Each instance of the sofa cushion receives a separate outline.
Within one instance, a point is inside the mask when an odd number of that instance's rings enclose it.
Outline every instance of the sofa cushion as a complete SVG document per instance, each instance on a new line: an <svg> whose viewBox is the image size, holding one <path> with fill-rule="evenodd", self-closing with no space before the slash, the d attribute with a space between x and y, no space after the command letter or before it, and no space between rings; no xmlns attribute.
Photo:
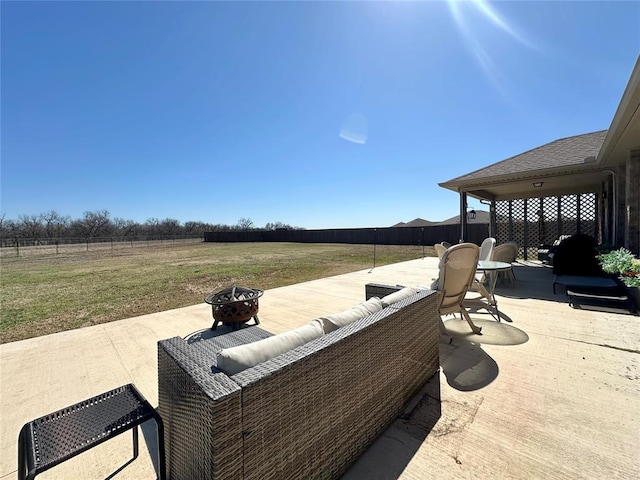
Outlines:
<svg viewBox="0 0 640 480"><path fill-rule="evenodd" d="M377 297L373 297L368 300L348 310L341 312L321 317L316 320L321 320L323 325L325 334L332 332L343 326L347 325L353 322L383 309L384 307L381 300Z"/></svg>
<svg viewBox="0 0 640 480"><path fill-rule="evenodd" d="M400 290L385 296L381 300L384 308L392 304L416 294L420 289L413 287L405 287Z"/></svg>
<svg viewBox="0 0 640 480"><path fill-rule="evenodd" d="M324 334L322 322L315 320L308 324L290 331L285 332L254 342L234 347L223 349L217 356L217 367L225 373L230 376L289 351L312 340L320 337Z"/></svg>

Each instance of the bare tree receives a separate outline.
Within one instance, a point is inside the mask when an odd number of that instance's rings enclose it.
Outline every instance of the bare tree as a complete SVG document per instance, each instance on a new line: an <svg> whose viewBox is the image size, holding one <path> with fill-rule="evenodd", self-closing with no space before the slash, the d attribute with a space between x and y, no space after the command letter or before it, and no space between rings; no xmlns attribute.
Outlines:
<svg viewBox="0 0 640 480"><path fill-rule="evenodd" d="M16 221L9 219L5 219L5 215L3 212L0 216L0 238L14 238L19 236L20 229L20 225Z"/></svg>
<svg viewBox="0 0 640 480"><path fill-rule="evenodd" d="M201 221L190 221L183 224L177 219L167 218L163 220L154 217L150 218L143 224L117 217L112 220L107 209L93 212L87 210L80 219L72 219L68 216L63 215L53 210L37 215L21 215L18 220L7 220L5 214L0 213L0 237L9 238L52 238L75 237L93 238L102 236L117 235L123 237L131 237L141 235L149 237L188 235L201 235L205 232L243 230L252 230L256 228L252 220L248 218L241 218L236 225L206 223ZM267 223L265 229L294 228L281 222Z"/></svg>
<svg viewBox="0 0 640 480"><path fill-rule="evenodd" d="M180 234L182 230L181 224L179 220L167 218L160 222L160 231L162 235L167 236L175 236Z"/></svg>
<svg viewBox="0 0 640 480"><path fill-rule="evenodd" d="M184 225L185 234L190 235L202 235L206 231L212 231L214 226L198 221L187 221Z"/></svg>
<svg viewBox="0 0 640 480"><path fill-rule="evenodd" d="M116 217L113 221L113 226L118 236L125 238L133 236L139 231L141 227L138 223L131 220L126 220L122 218Z"/></svg>
<svg viewBox="0 0 640 480"><path fill-rule="evenodd" d="M102 211L91 212L87 211L83 213L83 219L72 222L72 228L79 234L84 237L90 238L93 237L97 237L101 235L109 235L112 225L110 218L110 213L106 210L100 210Z"/></svg>
<svg viewBox="0 0 640 480"><path fill-rule="evenodd" d="M155 236L160 235L160 225L161 221L158 218L152 217L147 219L143 227L144 233L148 236Z"/></svg>
<svg viewBox="0 0 640 480"><path fill-rule="evenodd" d="M44 230L41 219L41 215L22 215L19 217L20 227L20 232L23 237L26 238L38 239L43 237Z"/></svg>
<svg viewBox="0 0 640 480"><path fill-rule="evenodd" d="M16 221L12 220L6 220L3 224L3 232L2 236L5 237L15 238L20 236L20 225Z"/></svg>
<svg viewBox="0 0 640 480"><path fill-rule="evenodd" d="M248 218L243 217L238 220L238 224L237 225L239 229L246 230L251 229L253 226L253 222L252 220Z"/></svg>
<svg viewBox="0 0 640 480"><path fill-rule="evenodd" d="M41 221L42 221L47 238L58 238L62 236L70 224L70 218L67 216L62 216L57 212L53 210L40 215Z"/></svg>
<svg viewBox="0 0 640 480"><path fill-rule="evenodd" d="M282 222L278 221L277 222L271 223L267 223L264 228L267 230L290 229L298 229Z"/></svg>

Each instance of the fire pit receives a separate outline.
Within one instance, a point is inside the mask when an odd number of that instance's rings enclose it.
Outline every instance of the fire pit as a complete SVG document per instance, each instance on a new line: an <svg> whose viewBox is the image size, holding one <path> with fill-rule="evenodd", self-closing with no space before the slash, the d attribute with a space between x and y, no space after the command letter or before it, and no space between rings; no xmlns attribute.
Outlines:
<svg viewBox="0 0 640 480"><path fill-rule="evenodd" d="M240 325L253 318L256 326L260 323L257 315L259 307L258 302L258 298L263 295L263 290L234 286L218 292L210 294L205 298L205 302L212 306L212 315L215 321L211 327L214 331L220 322L226 325L231 325L234 330L240 328Z"/></svg>

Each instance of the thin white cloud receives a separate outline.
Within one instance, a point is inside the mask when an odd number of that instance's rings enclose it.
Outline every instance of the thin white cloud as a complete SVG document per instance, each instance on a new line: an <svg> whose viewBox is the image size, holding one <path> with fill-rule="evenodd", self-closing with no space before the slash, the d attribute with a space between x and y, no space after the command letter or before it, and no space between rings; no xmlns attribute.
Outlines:
<svg viewBox="0 0 640 480"><path fill-rule="evenodd" d="M365 144L367 139L368 125L365 116L357 113L355 114L351 114L347 117L339 134L340 137L350 142L361 144Z"/></svg>

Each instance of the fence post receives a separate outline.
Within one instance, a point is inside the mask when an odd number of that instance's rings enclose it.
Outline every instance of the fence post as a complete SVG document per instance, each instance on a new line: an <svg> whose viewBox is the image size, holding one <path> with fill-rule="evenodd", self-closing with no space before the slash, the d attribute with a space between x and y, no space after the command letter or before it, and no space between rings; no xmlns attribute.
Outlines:
<svg viewBox="0 0 640 480"><path fill-rule="evenodd" d="M16 254L18 258L20 256L19 249L19 240L17 236L16 239Z"/></svg>

